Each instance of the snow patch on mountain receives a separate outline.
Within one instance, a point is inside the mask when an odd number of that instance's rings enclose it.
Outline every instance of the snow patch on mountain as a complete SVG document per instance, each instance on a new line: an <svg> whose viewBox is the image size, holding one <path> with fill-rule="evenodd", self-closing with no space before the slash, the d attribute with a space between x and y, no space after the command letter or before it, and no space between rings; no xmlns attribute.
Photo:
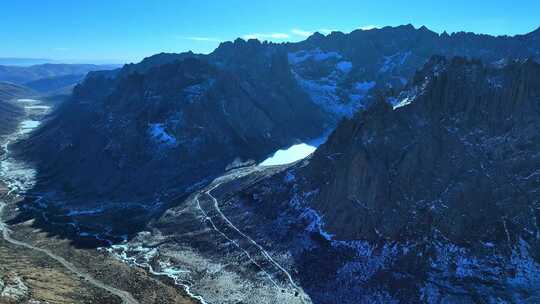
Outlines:
<svg viewBox="0 0 540 304"><path fill-rule="evenodd" d="M410 104L411 104L412 100L411 98L407 97L401 100L400 100L393 98L390 99L390 103L392 104L394 110L398 109L399 108L404 107Z"/></svg>
<svg viewBox="0 0 540 304"><path fill-rule="evenodd" d="M349 75L353 68L353 63L345 58L340 54L336 52L325 52L317 48L317 49L294 52L288 54L288 60L291 66L292 73L300 86L310 97L312 101L326 112L330 113L338 118L347 117L351 117L360 109L364 106L363 102L369 91L375 86L375 82L371 81L358 82L351 85L348 79Z"/></svg>
<svg viewBox="0 0 540 304"><path fill-rule="evenodd" d="M315 80L304 78L297 73L293 72L295 77L299 84L310 97L313 102L319 106L325 111L334 114L339 117L351 117L360 109L364 106L363 101L369 90L374 86L374 82L364 82L357 86L353 87L349 94L349 102L344 98L342 97L342 93L347 93L346 89L339 87L338 83L341 79L336 77L336 73L332 73L330 76Z"/></svg>
<svg viewBox="0 0 540 304"><path fill-rule="evenodd" d="M348 262L337 271L337 273L341 280L366 282L373 277L376 273L387 265L391 263L392 259L398 252L398 245L383 244L382 248L377 248L373 245L365 241L351 241L347 242L339 241L333 241L333 247L344 246L350 246L355 249L357 256Z"/></svg>
<svg viewBox="0 0 540 304"><path fill-rule="evenodd" d="M290 206L299 213L299 219L306 223L306 231L312 233L317 233L330 242L333 239L334 235L325 230L324 227L325 224L322 215L314 209L310 207L308 202L310 198L318 194L319 190L317 189L308 192L300 193L295 193L289 202Z"/></svg>
<svg viewBox="0 0 540 304"><path fill-rule="evenodd" d="M189 86L184 88L183 91L186 96L185 99L186 97L187 102L192 103L197 101L213 86L216 81L215 79L211 78L209 78L203 82Z"/></svg>
<svg viewBox="0 0 540 304"><path fill-rule="evenodd" d="M371 81L367 81L363 82L358 82L354 85L353 90L351 94L349 94L349 98L354 102L356 103L360 103L367 95L370 90L375 87L376 83L377 82Z"/></svg>
<svg viewBox="0 0 540 304"><path fill-rule="evenodd" d="M511 263L515 268L515 276L509 280L509 284L518 288L531 289L540 286L540 265L531 255L530 250L530 246L525 240L521 239L519 241L518 248L512 250Z"/></svg>
<svg viewBox="0 0 540 304"><path fill-rule="evenodd" d="M388 97L386 100L393 108L394 110L410 105L416 99L418 95L424 94L425 88L429 80L427 78L422 85L413 87L407 90L403 91L397 96Z"/></svg>
<svg viewBox="0 0 540 304"><path fill-rule="evenodd" d="M174 146L178 143L177 142L176 138L168 133L167 132L165 127L163 123L151 123L150 122L148 131L150 136L154 140L158 143L165 146Z"/></svg>
<svg viewBox="0 0 540 304"><path fill-rule="evenodd" d="M119 244L115 244L111 246L98 248L99 250L107 252L129 265L139 267L146 269L152 274L158 276L164 276L173 280L175 284L183 288L186 293L192 298L197 300L201 303L208 304L202 296L193 293L191 289L191 285L184 282L191 282L191 271L177 267L173 262L160 252L156 246L148 247L138 240L148 238L151 234L147 230L139 233L138 237L131 242L126 242Z"/></svg>
<svg viewBox="0 0 540 304"><path fill-rule="evenodd" d="M490 87L497 89L502 89L504 84L504 81L502 77L498 76L499 77L487 77L487 81Z"/></svg>
<svg viewBox="0 0 540 304"><path fill-rule="evenodd" d="M343 57L339 53L335 52L325 52L318 48L311 50L304 50L296 52L292 52L288 54L288 60L290 64L296 65L304 62L308 60L320 61L324 61L330 59L340 59Z"/></svg>
<svg viewBox="0 0 540 304"><path fill-rule="evenodd" d="M73 217L74 216L89 215L93 215L102 213L106 210L102 207L98 207L100 208L81 210L69 210L69 213L68 211L67 216Z"/></svg>
<svg viewBox="0 0 540 304"><path fill-rule="evenodd" d="M412 53L411 51L408 51L404 52L399 52L393 55L389 56L384 56L383 63L380 69L379 70L380 73L384 73L391 72L396 68L404 65L409 57Z"/></svg>
<svg viewBox="0 0 540 304"><path fill-rule="evenodd" d="M336 68L343 73L349 73L352 69L353 66L351 62L349 61L341 61L336 64Z"/></svg>

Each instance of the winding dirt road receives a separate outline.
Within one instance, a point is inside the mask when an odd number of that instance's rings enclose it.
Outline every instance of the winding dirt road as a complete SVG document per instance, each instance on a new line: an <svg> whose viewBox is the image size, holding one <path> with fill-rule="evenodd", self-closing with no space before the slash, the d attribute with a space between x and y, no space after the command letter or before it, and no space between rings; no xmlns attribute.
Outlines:
<svg viewBox="0 0 540 304"><path fill-rule="evenodd" d="M260 255L271 265L278 271L284 274L293 290L299 294L298 300L302 303L306 303L304 298L302 289L295 283L290 273L281 265L259 244L256 241L233 224L229 218L227 218L220 208L218 200L212 195L212 191L228 181L224 181L216 182L214 185L198 193L195 197L198 209L201 211L205 218L210 224L212 228L226 239L234 244L238 248L245 253L249 260L258 267L268 278L271 283L277 288L281 288L271 274L261 265L255 261L254 257L246 249L241 246L239 241L235 240L233 236L229 236L223 231L218 228L217 225L210 215L209 210L204 208L200 201L200 195L206 195L213 202L212 207L219 217L229 228L233 230L246 241L257 249ZM231 174L228 180L237 178L244 174Z"/></svg>
<svg viewBox="0 0 540 304"><path fill-rule="evenodd" d="M59 263L64 267L90 284L96 287L107 291L121 298L124 304L139 304L139 302L129 293L125 291L117 289L102 282L79 270L72 264L63 258L46 249L36 247L32 245L12 238L10 234L10 231L6 224L5 224L0 221L0 228L2 231L2 236L5 241L16 246L20 246L32 250L40 252L46 255ZM5 202L0 202L0 218L2 217L5 206Z"/></svg>

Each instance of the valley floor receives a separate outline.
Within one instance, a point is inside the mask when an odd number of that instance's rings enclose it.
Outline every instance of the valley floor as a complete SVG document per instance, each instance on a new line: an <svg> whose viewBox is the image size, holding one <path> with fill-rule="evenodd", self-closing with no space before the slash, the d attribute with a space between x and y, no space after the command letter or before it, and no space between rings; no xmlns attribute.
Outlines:
<svg viewBox="0 0 540 304"><path fill-rule="evenodd" d="M189 291L204 303L234 304L239 303L291 303L306 304L312 302L297 281L297 274L292 266L290 257L274 250L267 240L261 240L250 232L244 231L242 226L229 219L231 201L223 200L223 193L233 192L248 187L269 176L285 170L288 166L274 166L268 167L252 166L232 170L215 180L211 184L190 196L180 205L170 209L146 231L140 232L133 240L104 249L130 265L147 269L154 273L173 279L180 287L189 282Z"/></svg>
<svg viewBox="0 0 540 304"><path fill-rule="evenodd" d="M31 248L29 244L18 241L12 238L7 227L3 227L3 237L0 241L0 259L2 263L0 267L0 303L122 303L120 299L93 284L89 283L86 278L63 265L56 259L42 251ZM39 243L42 247L47 241L45 235ZM4 190L2 195L6 195Z"/></svg>
<svg viewBox="0 0 540 304"><path fill-rule="evenodd" d="M2 170L12 174L15 178L0 181L0 230L3 236L0 240L0 303L124 303L129 304L142 303L197 303L172 282L157 277L140 268L132 268L106 253L91 249L76 249L68 240L52 237L46 233L34 228L32 220L15 225L4 224L17 215L17 203L22 199L17 192L23 190L20 183L25 183L22 179L32 171L15 161L11 161L7 152L2 161ZM8 143L26 134L38 125L36 117L41 117L44 113L36 114L35 109L44 110L39 101L22 100L27 110L27 117L20 123L19 130L14 134L5 138L2 146L8 153ZM29 125L28 121L36 122Z"/></svg>

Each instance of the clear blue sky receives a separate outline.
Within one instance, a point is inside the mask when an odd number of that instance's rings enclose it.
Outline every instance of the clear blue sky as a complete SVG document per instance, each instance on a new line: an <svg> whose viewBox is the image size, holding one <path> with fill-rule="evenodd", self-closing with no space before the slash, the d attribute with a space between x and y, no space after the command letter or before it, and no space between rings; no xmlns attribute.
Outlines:
<svg viewBox="0 0 540 304"><path fill-rule="evenodd" d="M437 32L469 31L499 35L506 34L512 35L528 32L540 27L540 0L507 1L497 0L461 0L449 1L407 0L378 0L374 1L348 0L323 1L319 0L249 0L213 0L1 0L0 17L0 57L22 57L45 58L76 61L136 61L158 52L180 52L190 50L197 52L210 52L222 41L242 37L256 37L277 41L293 41L303 39L309 32L316 31L338 30L347 32L361 27L395 25L410 23L416 26L425 25Z"/></svg>

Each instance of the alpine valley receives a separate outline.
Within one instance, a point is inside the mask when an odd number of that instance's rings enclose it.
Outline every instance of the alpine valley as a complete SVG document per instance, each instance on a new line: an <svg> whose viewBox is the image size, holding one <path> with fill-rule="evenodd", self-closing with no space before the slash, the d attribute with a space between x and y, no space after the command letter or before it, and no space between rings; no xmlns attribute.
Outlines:
<svg viewBox="0 0 540 304"><path fill-rule="evenodd" d="M26 268L0 265L0 303L314 303L540 303L540 33L540 29L520 36L493 36L465 32L437 34L425 27L405 25L349 32L316 33L301 42L273 43L254 39L223 42L211 54L161 53L124 67L85 65L59 67L43 78L39 66L0 69L0 126L4 149L0 172L2 185L0 258L5 261L26 253ZM313 153L294 162L267 165L267 160L292 146L317 148ZM44 289L39 280L61 282ZM34 277L37 268L48 278Z"/></svg>

